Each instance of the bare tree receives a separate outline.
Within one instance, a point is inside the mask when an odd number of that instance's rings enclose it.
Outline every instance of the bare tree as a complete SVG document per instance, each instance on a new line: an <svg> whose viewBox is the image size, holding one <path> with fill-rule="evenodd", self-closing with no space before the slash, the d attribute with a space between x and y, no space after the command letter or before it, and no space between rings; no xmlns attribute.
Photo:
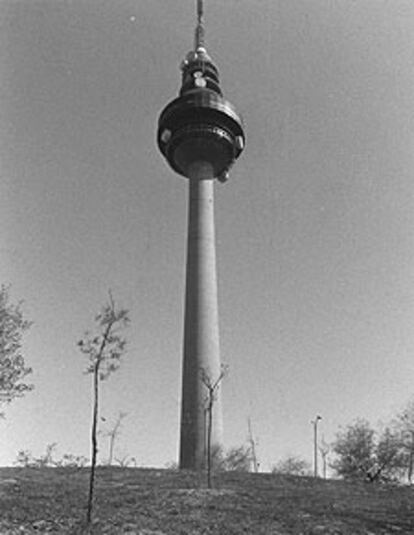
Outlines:
<svg viewBox="0 0 414 535"><path fill-rule="evenodd" d="M323 436L318 448L322 458L323 470L323 478L326 479L327 471L327 457L330 452L330 446L325 440Z"/></svg>
<svg viewBox="0 0 414 535"><path fill-rule="evenodd" d="M248 446L243 445L238 447L233 447L228 450L223 454L223 458L221 464L221 469L227 471L250 472L252 459L251 448Z"/></svg>
<svg viewBox="0 0 414 535"><path fill-rule="evenodd" d="M251 419L252 418L248 417L248 439L250 446L250 450L253 467L254 472L257 473L258 471L258 465L256 453L256 441L255 441L253 436L251 423Z"/></svg>
<svg viewBox="0 0 414 535"><path fill-rule="evenodd" d="M117 370L120 364L120 360L126 349L126 339L118 333L129 325L128 311L124 309L116 309L111 292L109 292L109 301L95 318L95 330L93 334L87 331L84 336L78 343L79 350L88 358L88 364L86 372L93 375L93 407L91 433L91 466L87 512L87 523L90 524L92 513L96 464L98 448L97 439L97 427L99 408L99 382L108 378L111 373Z"/></svg>
<svg viewBox="0 0 414 535"><path fill-rule="evenodd" d="M116 420L112 428L105 432L104 435L109 438L109 450L108 465L112 465L115 443L115 442L121 431L121 427L122 421L127 415L127 413L120 411Z"/></svg>
<svg viewBox="0 0 414 535"><path fill-rule="evenodd" d="M33 460L33 466L40 467L48 467L55 466L59 463L54 459L54 454L56 450L57 446L56 442L47 444L45 454Z"/></svg>
<svg viewBox="0 0 414 535"><path fill-rule="evenodd" d="M25 319L21 310L21 303L14 305L9 302L9 286L2 285L0 289L0 407L9 403L14 399L22 396L27 392L33 389L33 385L27 384L25 381L26 376L32 372L32 368L26 367L22 351L22 339L24 332L28 330L32 323ZM0 412L0 416L3 416L3 412Z"/></svg>
<svg viewBox="0 0 414 535"><path fill-rule="evenodd" d="M33 458L32 454L30 450L19 450L15 461L14 464L21 467L27 467L32 466L32 462Z"/></svg>
<svg viewBox="0 0 414 535"><path fill-rule="evenodd" d="M120 467L127 467L131 464L133 467L137 467L136 457L131 457L128 455L126 455L121 458L115 458L115 460Z"/></svg>
<svg viewBox="0 0 414 535"><path fill-rule="evenodd" d="M212 378L208 372L203 368L200 369L200 378L207 391L205 410L206 420L206 456L207 478L207 484L208 488L211 488L211 460L212 444L211 444L213 420L213 407L217 397L217 393L220 383L227 373L228 369L222 365L219 375L216 379Z"/></svg>
<svg viewBox="0 0 414 535"><path fill-rule="evenodd" d="M321 415L317 415L314 420L310 421L313 426L314 444L314 478L318 477L318 428L318 424L322 419Z"/></svg>

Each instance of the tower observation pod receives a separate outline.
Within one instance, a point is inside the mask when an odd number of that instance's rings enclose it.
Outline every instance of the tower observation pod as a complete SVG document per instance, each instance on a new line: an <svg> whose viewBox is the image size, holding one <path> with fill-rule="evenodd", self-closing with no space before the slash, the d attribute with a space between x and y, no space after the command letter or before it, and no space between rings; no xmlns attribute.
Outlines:
<svg viewBox="0 0 414 535"><path fill-rule="evenodd" d="M179 96L167 105L159 117L157 139L159 148L173 170L189 180L189 195L185 308L182 382L180 450L179 465L181 469L200 469L205 466L207 437L207 389L200 377L203 372L214 384L220 375L220 358L214 215L214 180L226 181L231 167L244 148L245 138L241 119L232 105L224 98L220 88L218 71L206 50L204 42L203 1L198 0L194 50L190 51L181 65L182 83ZM223 430L220 387L218 387L213 407L211 444L221 446Z"/></svg>

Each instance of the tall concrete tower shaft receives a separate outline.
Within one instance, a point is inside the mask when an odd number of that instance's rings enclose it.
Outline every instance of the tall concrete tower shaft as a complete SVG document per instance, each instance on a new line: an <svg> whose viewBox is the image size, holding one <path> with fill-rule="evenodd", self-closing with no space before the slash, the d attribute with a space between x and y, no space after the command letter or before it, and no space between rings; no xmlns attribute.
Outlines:
<svg viewBox="0 0 414 535"><path fill-rule="evenodd" d="M220 360L215 241L214 214L214 182L213 169L210 163L205 161L193 162L189 170L189 198L186 287L184 339L182 389L180 467L198 468L203 465L206 449L206 390L200 376L202 369L214 381L220 376ZM212 430L212 444L222 445L222 415L220 390L213 405Z"/></svg>
<svg viewBox="0 0 414 535"><path fill-rule="evenodd" d="M204 43L203 0L197 0L197 21L194 50L188 53L182 64L182 84L179 97L166 106L159 118L158 131L158 146L174 171L189 179L189 196L186 285L182 388L181 432L180 441L180 468L199 469L205 465L207 430L207 389L201 378L203 372L213 384L220 376L219 324L218 316L216 261L214 217L214 183L216 178L223 183L227 180L229 169L244 148L244 134L241 120L232 105L223 98L219 83L218 71L207 52ZM218 387L213 409L211 436L213 444L221 445L223 428L220 391Z"/></svg>

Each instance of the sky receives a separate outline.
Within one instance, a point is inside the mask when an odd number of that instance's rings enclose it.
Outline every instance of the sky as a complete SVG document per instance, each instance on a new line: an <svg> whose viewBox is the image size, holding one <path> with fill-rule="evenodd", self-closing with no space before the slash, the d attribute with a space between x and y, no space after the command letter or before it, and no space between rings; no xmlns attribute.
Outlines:
<svg viewBox="0 0 414 535"><path fill-rule="evenodd" d="M205 0L207 49L220 70L222 91L245 119L246 147L226 184L216 184L216 213L221 355L230 370L223 383L225 447L245 445L250 416L262 470L268 470L283 457L296 454L312 462L313 419L320 414L319 432L329 443L339 429L361 416L376 425L392 418L414 394L414 149L414 3L410 0ZM34 324L25 337L24 353L35 389L6 408L6 418L0 421L0 465L11 465L23 448L39 457L50 443L57 443L57 456L67 453L90 456L91 376L84 374L86 363L76 344L112 291L117 304L130 310L129 348L117 373L101 385L103 432L122 410L126 414L114 457L133 456L140 466L163 466L177 460L180 403L187 204L187 182L170 169L156 147L157 119L164 106L177 96L180 85L179 64L193 44L195 0L1 0L0 11L0 282L10 284L12 301L24 300L23 311ZM101 436L101 461L108 456L108 440Z"/></svg>

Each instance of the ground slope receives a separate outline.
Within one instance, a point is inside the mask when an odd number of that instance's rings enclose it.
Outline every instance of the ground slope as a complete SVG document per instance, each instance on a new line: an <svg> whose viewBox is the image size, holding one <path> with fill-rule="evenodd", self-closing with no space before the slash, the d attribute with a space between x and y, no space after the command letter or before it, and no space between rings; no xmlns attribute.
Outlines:
<svg viewBox="0 0 414 535"><path fill-rule="evenodd" d="M352 484L339 481L328 481L264 474L223 473L214 477L214 490L205 489L205 478L193 473L165 470L125 468L100 468L97 474L93 534L165 535L243 535L333 534L340 535L357 535L414 534L414 490L408 487L395 487L362 483ZM88 532L83 525L88 485L88 469L58 469L2 468L0 472L0 533L4 535L38 533L82 534Z"/></svg>

